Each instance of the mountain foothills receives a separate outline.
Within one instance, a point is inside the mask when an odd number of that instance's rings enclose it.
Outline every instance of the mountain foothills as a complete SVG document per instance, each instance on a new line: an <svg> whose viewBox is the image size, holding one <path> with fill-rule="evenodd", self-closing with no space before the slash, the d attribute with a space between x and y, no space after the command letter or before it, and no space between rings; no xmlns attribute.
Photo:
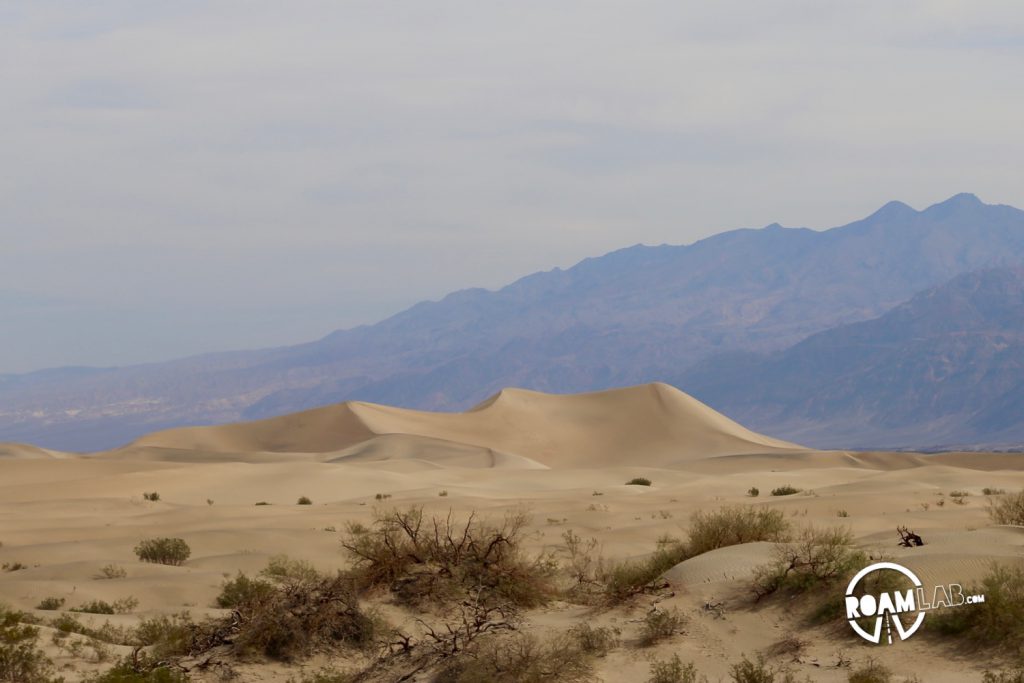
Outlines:
<svg viewBox="0 0 1024 683"><path fill-rule="evenodd" d="M1024 441L1024 431L1016 424L1015 397L1022 398L1020 267L1024 262L1024 211L985 203L965 193L921 211L894 201L862 220L825 231L777 226L729 231L687 246L635 246L583 261L572 268L532 274L495 292L473 288L415 306L377 324L336 332L315 342L283 348L212 354L169 362L109 369L71 368L0 377L0 441L23 441L65 451L107 449L159 428L263 418L353 399L421 409L464 410L509 385L562 394L667 380L726 413L768 433L814 445L879 446L1010 443Z"/></svg>

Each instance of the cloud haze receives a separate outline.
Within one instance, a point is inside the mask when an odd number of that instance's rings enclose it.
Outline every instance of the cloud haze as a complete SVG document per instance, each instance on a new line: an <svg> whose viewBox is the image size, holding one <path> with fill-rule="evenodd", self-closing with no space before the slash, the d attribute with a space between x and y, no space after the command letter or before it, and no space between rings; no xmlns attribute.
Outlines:
<svg viewBox="0 0 1024 683"><path fill-rule="evenodd" d="M224 348L244 348L308 340L333 329L376 320L418 300L468 286L497 287L527 272L559 266L631 243L686 243L724 229L770 223L827 227L855 219L896 197L920 207L961 191L975 192L985 201L1022 205L1024 8L1017 2L518 2L126 2L0 3L0 148L5 152L0 171L0 373L67 364L124 364Z"/></svg>

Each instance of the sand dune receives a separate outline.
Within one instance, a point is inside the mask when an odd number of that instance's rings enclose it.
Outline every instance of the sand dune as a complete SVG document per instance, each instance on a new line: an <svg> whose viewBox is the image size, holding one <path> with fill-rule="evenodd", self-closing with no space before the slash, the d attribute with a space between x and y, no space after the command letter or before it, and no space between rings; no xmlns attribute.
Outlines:
<svg viewBox="0 0 1024 683"><path fill-rule="evenodd" d="M0 442L0 459L66 459L78 457L77 454L73 454L47 449L25 444L5 442Z"/></svg>
<svg viewBox="0 0 1024 683"><path fill-rule="evenodd" d="M395 439L365 443L391 434L424 438L418 444L437 458L444 444L451 444L453 459L465 455L467 447L503 454L498 460L507 464L512 455L550 467L600 467L624 465L668 466L693 459L741 453L802 451L802 447L752 432L673 387L658 383L628 388L574 395L553 395L517 389L506 389L465 413L435 413L402 409L362 402L352 402L259 421L211 427L180 428L155 433L137 440L129 448L147 447L212 452L344 452L347 457L389 459L409 450L414 442ZM383 453L388 446L398 449L394 456ZM357 444L367 445L346 453Z"/></svg>

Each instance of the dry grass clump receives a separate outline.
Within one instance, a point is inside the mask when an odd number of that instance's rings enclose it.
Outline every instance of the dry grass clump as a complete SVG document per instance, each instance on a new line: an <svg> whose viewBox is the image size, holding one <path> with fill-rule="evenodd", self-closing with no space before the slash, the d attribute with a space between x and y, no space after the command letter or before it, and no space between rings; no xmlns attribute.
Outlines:
<svg viewBox="0 0 1024 683"><path fill-rule="evenodd" d="M191 554L191 550L185 541L180 538L156 538L141 541L135 548L134 552L141 561L176 566L182 565Z"/></svg>
<svg viewBox="0 0 1024 683"><path fill-rule="evenodd" d="M829 527L821 528L809 526L802 529L792 542L781 543L776 546L773 561L758 568L755 572L753 590L758 599L782 589L799 592L833 584L853 571L866 561L866 555L852 545L853 540L852 531L843 527Z"/></svg>
<svg viewBox="0 0 1024 683"><path fill-rule="evenodd" d="M723 547L757 541L772 541L777 542L789 540L790 525L781 510L746 505L724 506L715 512L696 512L691 518L688 548L689 554L693 556Z"/></svg>
<svg viewBox="0 0 1024 683"><path fill-rule="evenodd" d="M707 682L706 677L699 677L695 666L692 662L683 664L678 655L674 654L670 659L652 661L650 668L650 676L646 683L698 683L698 681Z"/></svg>
<svg viewBox="0 0 1024 683"><path fill-rule="evenodd" d="M127 576L127 571L122 567L112 564L107 564L92 578L99 580L106 580L124 578Z"/></svg>
<svg viewBox="0 0 1024 683"><path fill-rule="evenodd" d="M584 653L599 657L604 657L620 643L618 630L608 627L595 627L586 622L582 622L569 630L568 634L575 639Z"/></svg>
<svg viewBox="0 0 1024 683"><path fill-rule="evenodd" d="M494 635L482 637L457 656L450 658L442 670L434 680L438 683L547 683L552 680L567 683L583 683L596 680L591 660L577 639L566 633L551 637L540 638L532 634L516 633L510 636Z"/></svg>
<svg viewBox="0 0 1024 683"><path fill-rule="evenodd" d="M879 662L873 659L869 659L865 664L851 671L848 676L848 683L890 683L892 680L892 673L888 668Z"/></svg>
<svg viewBox="0 0 1024 683"><path fill-rule="evenodd" d="M675 609L665 610L654 608L646 614L641 626L639 634L639 644L643 647L649 647L680 633L685 623L685 618Z"/></svg>
<svg viewBox="0 0 1024 683"><path fill-rule="evenodd" d="M994 499L989 499L989 514L994 523L1002 525L1016 525L1020 526L1024 525L1024 490L1017 493L1007 495Z"/></svg>
<svg viewBox="0 0 1024 683"><path fill-rule="evenodd" d="M455 521L451 515L426 517L421 506L403 510L377 511L371 529L360 529L350 525L342 544L353 564L352 574L361 588L382 587L389 588L401 602L412 605L456 599L471 590L477 590L483 602L510 604L522 607L534 606L547 600L554 592L554 564L546 554L528 558L520 551L520 542L529 519L524 512L509 513L500 524L482 521L472 512L466 520Z"/></svg>
<svg viewBox="0 0 1024 683"><path fill-rule="evenodd" d="M965 595L982 594L986 597L983 603L942 609L930 615L925 621L926 629L944 635L954 635L961 639L965 638L982 647L1003 647L1017 654L1024 654L1024 565L1011 565L995 564L979 585L964 589Z"/></svg>

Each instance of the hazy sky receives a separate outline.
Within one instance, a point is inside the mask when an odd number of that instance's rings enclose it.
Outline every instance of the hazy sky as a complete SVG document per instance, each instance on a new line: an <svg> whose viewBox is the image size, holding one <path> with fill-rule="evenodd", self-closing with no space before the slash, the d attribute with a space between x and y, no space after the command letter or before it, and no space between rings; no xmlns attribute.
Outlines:
<svg viewBox="0 0 1024 683"><path fill-rule="evenodd" d="M71 364L122 364L230 348L247 348L310 340L337 328L378 320L416 301L470 286L497 287L529 272L561 266L632 243L687 243L724 229L780 223L825 228L862 217L892 198L920 208L961 191L976 192L985 202L1024 205L1024 3L977 1L825 2L466 1L194 2L0 0L0 373Z"/></svg>

